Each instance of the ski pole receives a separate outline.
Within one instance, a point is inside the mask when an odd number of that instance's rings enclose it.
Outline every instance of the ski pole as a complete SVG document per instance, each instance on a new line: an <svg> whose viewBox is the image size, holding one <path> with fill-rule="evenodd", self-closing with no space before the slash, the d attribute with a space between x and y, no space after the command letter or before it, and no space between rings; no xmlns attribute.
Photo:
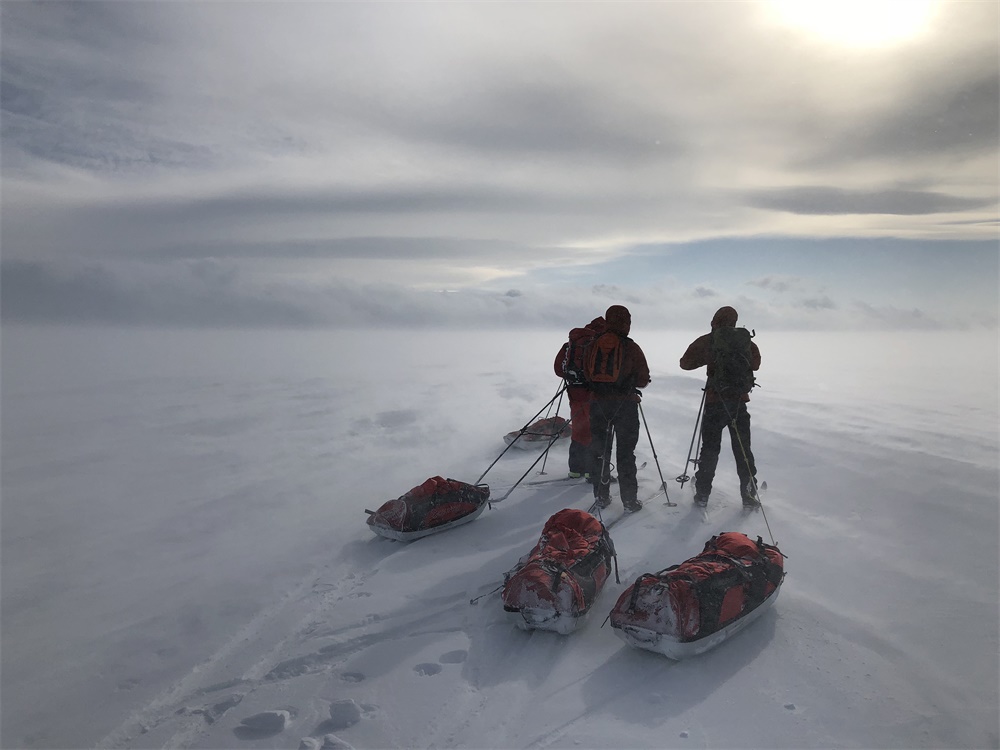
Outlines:
<svg viewBox="0 0 1000 750"><path fill-rule="evenodd" d="M550 438L550 441L540 456L530 465L528 469L509 489L503 496L495 500L489 501L492 503L498 503L506 499L528 475L538 462L544 458L554 444L559 438L561 434L557 433Z"/></svg>
<svg viewBox="0 0 1000 750"><path fill-rule="evenodd" d="M698 458L698 453L693 461L691 457L695 449L696 439L698 442L698 451L700 454L700 434L703 423L703 413L706 400L708 384L706 380L706 384L702 391L703 393L693 432L689 450L682 475L676 477L682 488L684 484L692 478L687 474L688 466L693 463L697 466Z"/></svg>
<svg viewBox="0 0 1000 750"><path fill-rule="evenodd" d="M561 406L561 398L562 394L566 389L565 381L562 382L557 388L556 393L552 400L549 401L545 417L548 419L552 404L558 396L558 403L556 409L556 415L558 415L559 409Z"/></svg>
<svg viewBox="0 0 1000 750"><path fill-rule="evenodd" d="M613 421L609 421L605 436L605 442L601 457L601 472L598 480L601 487L608 487L610 491L611 454L612 456L615 433Z"/></svg>
<svg viewBox="0 0 1000 750"><path fill-rule="evenodd" d="M653 445L649 428L640 401L638 405L640 415L642 419L649 441L654 460L657 466L662 488L667 501L665 504L669 506L674 506L677 504L670 501L667 489L667 484L663 477L656 451Z"/></svg>
<svg viewBox="0 0 1000 750"><path fill-rule="evenodd" d="M506 581L502 582L492 590L470 600L470 605L475 605L482 599L495 593L499 591L503 588L505 582Z"/></svg>
<svg viewBox="0 0 1000 750"><path fill-rule="evenodd" d="M558 403L556 404L555 417L558 417L560 409L561 409L562 395L566 390L565 380L562 386L557 391L558 398ZM546 452L546 459L542 461L542 466L539 472L539 475L546 475L545 468L547 460L547 450Z"/></svg>
<svg viewBox="0 0 1000 750"><path fill-rule="evenodd" d="M752 467L737 426L737 419L740 408L746 408L744 402L739 402L736 416L732 415L725 401L722 402L723 407L730 422L729 427L731 434L735 435L744 462L750 475L750 484L753 489L753 495L759 507L772 543L776 544L771 530L769 524L763 504L760 497L756 477L752 472Z"/></svg>
<svg viewBox="0 0 1000 750"><path fill-rule="evenodd" d="M511 442L487 468L474 484L479 484L486 475L500 459L517 441L526 432L528 428L538 417L545 410L560 396L565 389L565 385L562 385L554 396L521 428L518 435Z"/></svg>

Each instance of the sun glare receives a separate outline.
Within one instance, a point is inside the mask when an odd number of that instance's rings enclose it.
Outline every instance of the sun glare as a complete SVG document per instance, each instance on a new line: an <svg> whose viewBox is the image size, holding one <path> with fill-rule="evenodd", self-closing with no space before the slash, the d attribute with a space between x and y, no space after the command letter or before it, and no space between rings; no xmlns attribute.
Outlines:
<svg viewBox="0 0 1000 750"><path fill-rule="evenodd" d="M928 30L939 3L931 0L771 0L769 4L778 22L829 42L856 47L875 47L890 46L916 38Z"/></svg>

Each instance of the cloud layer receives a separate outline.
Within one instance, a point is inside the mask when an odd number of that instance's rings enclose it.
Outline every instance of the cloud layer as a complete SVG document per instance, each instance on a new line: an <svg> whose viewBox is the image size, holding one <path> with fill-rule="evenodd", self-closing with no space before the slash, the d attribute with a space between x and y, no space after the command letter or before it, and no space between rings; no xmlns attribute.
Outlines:
<svg viewBox="0 0 1000 750"><path fill-rule="evenodd" d="M879 294L862 285L847 289L808 277L769 275L740 281L741 276L717 277L718 284L691 285L682 278L667 275L658 280L621 285L608 283L512 286L507 288L416 289L397 283L316 282L297 278L242 276L236 263L198 259L178 262L165 267L143 263L47 263L32 261L4 261L0 281L0 313L5 321L163 326L262 327L373 327L540 328L569 329L602 314L611 303L628 305L638 328L704 330L716 309L725 304L737 306L743 326L774 330L835 330L852 329L917 330L997 328L996 308L956 307L925 293L916 306L894 293ZM977 257L968 257L987 279L985 295L998 273L998 262L983 248ZM944 286L937 293L945 300L963 291Z"/></svg>
<svg viewBox="0 0 1000 750"><path fill-rule="evenodd" d="M2 5L2 244L6 274L34 273L37 293L51 287L39 278L80 279L81 262L118 278L141 262L145 278L162 272L162 284L200 283L187 270L199 261L235 270L257 290L307 281L318 288L377 286L424 291L451 288L492 295L544 275L578 291L581 276L650 247L680 246L716 238L908 238L918 242L996 240L1000 86L997 5L989 3L939 3L927 29L912 38L864 48L811 35L784 23L772 3L526 4L181 3L27 2ZM21 292L16 309L35 306Z"/></svg>

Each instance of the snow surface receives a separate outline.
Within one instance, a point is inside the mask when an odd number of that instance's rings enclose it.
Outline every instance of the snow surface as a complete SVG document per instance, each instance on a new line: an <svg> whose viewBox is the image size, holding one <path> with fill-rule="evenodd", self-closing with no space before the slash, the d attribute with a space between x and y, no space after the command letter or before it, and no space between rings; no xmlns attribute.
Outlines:
<svg viewBox="0 0 1000 750"><path fill-rule="evenodd" d="M681 373L676 361L696 332L650 332L636 319L634 336L646 351L654 375L642 407L674 507L659 498L612 530L623 582L609 581L582 628L569 635L519 630L504 617L497 593L483 597L536 541L546 518L564 507L587 507L587 488L537 485L519 488L472 523L407 544L374 537L363 512L437 474L475 482L504 447L502 435L525 424L557 390L550 364L564 333L191 331L3 326L2 346L2 747L239 748L552 747L996 747L998 743L998 434L996 333L758 333L764 362L751 406L753 435L770 530L789 559L781 598L760 620L709 653L680 663L625 645L602 620L631 579L696 554L713 533L735 529L770 539L763 514L742 515L732 457L724 451L707 518L672 480L682 471L700 398L701 373ZM499 497L530 464L535 454L510 450L485 477ZM644 433L638 449L643 495L659 486L656 460ZM564 444L544 466L550 476L567 470Z"/></svg>

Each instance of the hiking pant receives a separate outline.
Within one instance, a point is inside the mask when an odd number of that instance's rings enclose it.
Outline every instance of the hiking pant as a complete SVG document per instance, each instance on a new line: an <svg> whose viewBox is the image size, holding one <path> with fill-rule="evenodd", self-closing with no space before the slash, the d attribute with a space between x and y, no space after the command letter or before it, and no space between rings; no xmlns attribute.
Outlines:
<svg viewBox="0 0 1000 750"><path fill-rule="evenodd" d="M568 471L583 474L595 473L590 420L590 397L588 392L585 399L579 400L570 399L570 414L572 422L572 434L568 458Z"/></svg>
<svg viewBox="0 0 1000 750"><path fill-rule="evenodd" d="M747 486L756 474L756 467L751 448L750 417L746 403L741 401L705 403L702 421L702 443L695 476L695 494L707 497L711 492L721 448L722 435L724 428L729 427L730 437L740 483L741 498L748 498ZM731 417L736 417L734 430Z"/></svg>
<svg viewBox="0 0 1000 750"><path fill-rule="evenodd" d="M572 439L569 447L568 464L568 472L586 475L591 474L596 474L596 470L594 467L595 461L592 444L585 445Z"/></svg>
<svg viewBox="0 0 1000 750"><path fill-rule="evenodd" d="M638 490L635 449L638 442L640 425L638 403L630 398L608 398L591 401L592 445L596 459L594 478L594 498L610 498L611 457L612 445L609 439L609 428L613 427L620 495L624 504L636 502ZM601 483L602 478L609 482Z"/></svg>

